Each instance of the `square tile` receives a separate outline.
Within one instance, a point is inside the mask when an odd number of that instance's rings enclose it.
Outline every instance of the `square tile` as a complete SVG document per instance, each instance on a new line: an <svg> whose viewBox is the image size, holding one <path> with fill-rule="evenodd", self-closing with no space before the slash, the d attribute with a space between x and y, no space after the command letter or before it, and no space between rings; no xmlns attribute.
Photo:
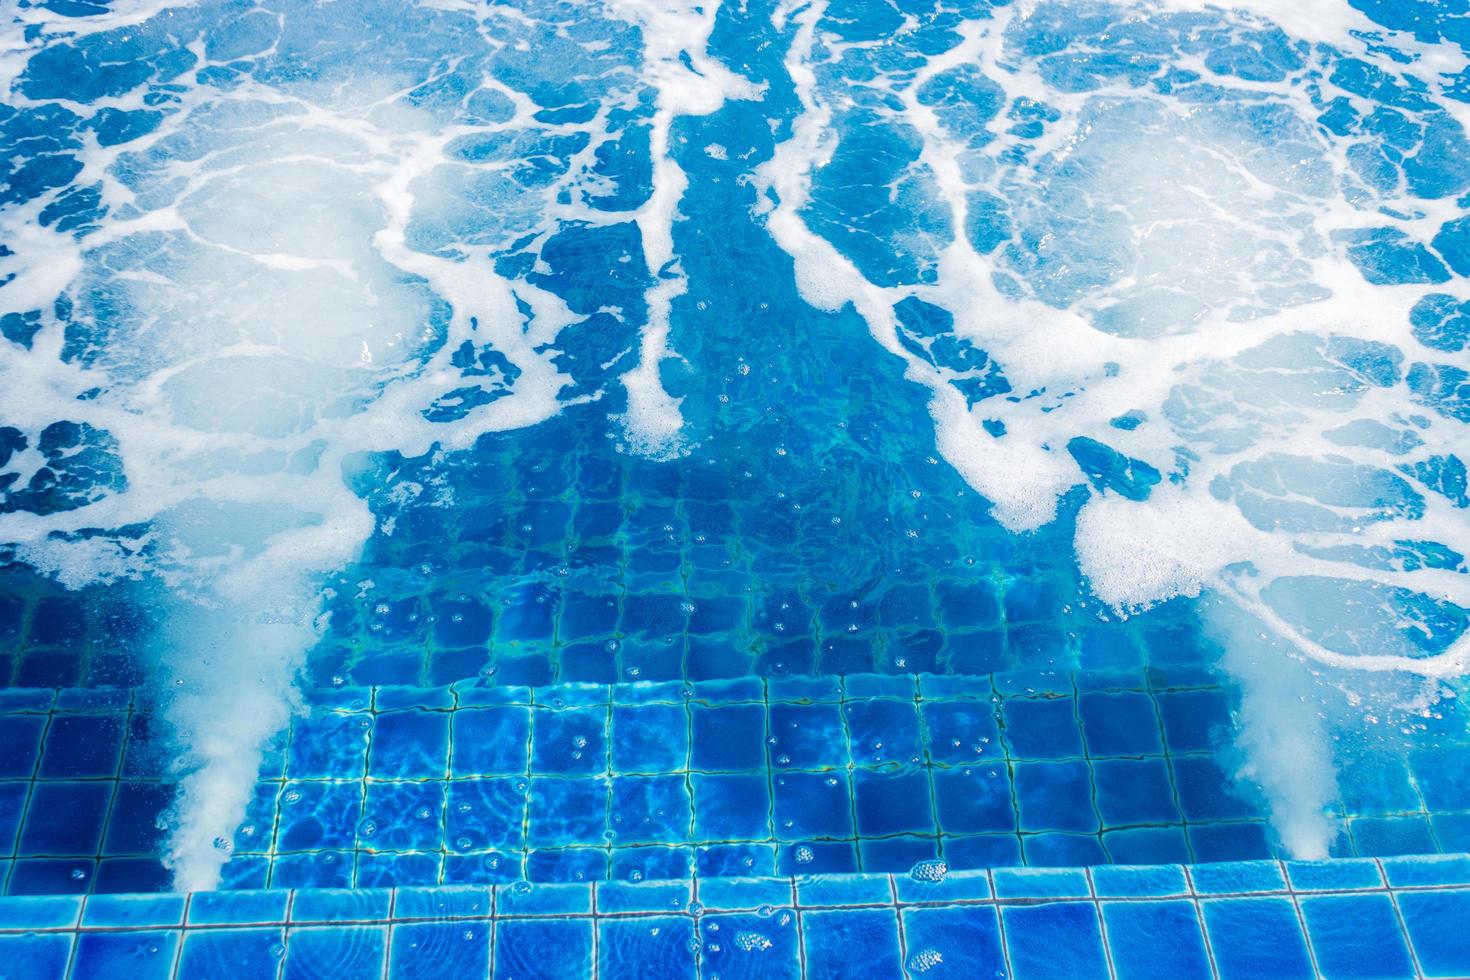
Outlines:
<svg viewBox="0 0 1470 980"><path fill-rule="evenodd" d="M782 772L773 777L775 831L777 838L790 841L817 838L848 838L854 835L847 774L835 772Z"/></svg>
<svg viewBox="0 0 1470 980"><path fill-rule="evenodd" d="M608 709L600 707L555 709L538 707L535 712L533 730L532 772L538 775L547 774L585 775L607 772L608 752L605 730L608 722Z"/></svg>
<svg viewBox="0 0 1470 980"><path fill-rule="evenodd" d="M1005 733L1013 757L1031 759L1051 759L1083 756L1081 735L1075 712L1076 708L1074 698L1040 699L1008 698L1003 702L1002 711L1006 726Z"/></svg>
<svg viewBox="0 0 1470 980"><path fill-rule="evenodd" d="M1172 763L1179 802L1186 818L1193 821L1244 819L1263 816L1261 805L1253 798L1251 788L1239 784L1224 772L1214 757L1184 757L1172 759Z"/></svg>
<svg viewBox="0 0 1470 980"><path fill-rule="evenodd" d="M545 978L551 980L562 978L590 976L592 972L592 919L564 919L502 919L495 924L494 953L494 972L497 977L518 978Z"/></svg>
<svg viewBox="0 0 1470 980"><path fill-rule="evenodd" d="M450 764L454 777L522 774L528 771L530 732L530 708L507 705L481 708L466 708L454 712L452 718L453 749Z"/></svg>
<svg viewBox="0 0 1470 980"><path fill-rule="evenodd" d="M776 703L769 706L769 736L767 740L771 768L813 769L843 767L848 763L847 738L838 704L824 703L804 705Z"/></svg>
<svg viewBox="0 0 1470 980"><path fill-rule="evenodd" d="M329 976L376 977L382 974L386 947L387 927L383 926L292 927L289 935L283 972L283 980L314 980Z"/></svg>
<svg viewBox="0 0 1470 980"><path fill-rule="evenodd" d="M1102 840L1110 861L1134 865L1157 864L1186 864L1192 859L1183 827L1171 827L1142 827L1105 831Z"/></svg>
<svg viewBox="0 0 1470 980"><path fill-rule="evenodd" d="M436 711L408 710L377 714L373 727L368 770L369 775L381 779L442 779L448 775L448 747L449 713Z"/></svg>
<svg viewBox="0 0 1470 980"><path fill-rule="evenodd" d="M1053 830L1095 833L1101 829L1100 821L1093 805L1093 790L1088 764L1083 761L1017 763L1014 767L1015 792L1022 830L1033 831Z"/></svg>
<svg viewBox="0 0 1470 980"><path fill-rule="evenodd" d="M700 976L718 976L726 980L797 980L801 974L796 918L789 910L779 910L771 915L713 915L700 919Z"/></svg>
<svg viewBox="0 0 1470 980"><path fill-rule="evenodd" d="M612 798L608 818L608 829L617 836L613 839L620 844L655 843L676 843L687 839L693 814L689 792L683 775L673 776L622 776L612 779Z"/></svg>
<svg viewBox="0 0 1470 980"><path fill-rule="evenodd" d="M1228 692L1218 689L1190 691L1165 691L1155 695L1170 752L1213 751L1230 740L1234 729L1231 698Z"/></svg>
<svg viewBox="0 0 1470 980"><path fill-rule="evenodd" d="M713 707L695 703L690 706L692 722L691 768L703 771L763 771L766 767L765 741L766 735L765 708L759 705L726 705Z"/></svg>
<svg viewBox="0 0 1470 980"><path fill-rule="evenodd" d="M439 850L443 845L446 782L441 781L396 783L368 782L363 817L357 828L358 847L381 850Z"/></svg>
<svg viewBox="0 0 1470 980"><path fill-rule="evenodd" d="M1362 978L1412 976L1415 971L1401 931L1397 912L1387 894L1309 896L1301 899L1300 906L1320 973L1328 978Z"/></svg>
<svg viewBox="0 0 1470 980"><path fill-rule="evenodd" d="M106 815L112 799L115 784L111 782L57 782L37 782L31 792L24 825L20 837L17 853L21 855L95 855L98 850Z"/></svg>
<svg viewBox="0 0 1470 980"><path fill-rule="evenodd" d="M1008 975L995 908L991 906L942 906L931 908L904 908L901 914L908 956L905 966L909 975L959 980L971 980Z"/></svg>
<svg viewBox="0 0 1470 980"><path fill-rule="evenodd" d="M1457 889L1449 891L1399 892L1397 898L1406 930L1425 976L1439 978L1470 976L1470 931L1463 928L1446 928L1447 923L1470 923L1470 890Z"/></svg>
<svg viewBox="0 0 1470 980"><path fill-rule="evenodd" d="M456 779L449 783L446 809L444 842L447 849L454 853L491 849L519 850L523 844L523 823L526 806L528 781L522 777L494 777L479 779Z"/></svg>
<svg viewBox="0 0 1470 980"><path fill-rule="evenodd" d="M1163 755L1163 748L1159 723L1152 698L1148 694L1127 692L1111 693L1094 692L1081 694L1078 708L1091 757Z"/></svg>
<svg viewBox="0 0 1470 980"><path fill-rule="evenodd" d="M1190 900L1135 902L1104 902L1101 907L1113 964L1118 980L1172 980L1185 977L1209 977L1212 973L1195 905Z"/></svg>
<svg viewBox="0 0 1470 980"><path fill-rule="evenodd" d="M71 953L73 940L70 934L21 933L0 935L0 959L11 969L16 977L56 978L65 977Z"/></svg>
<svg viewBox="0 0 1470 980"><path fill-rule="evenodd" d="M861 836L874 837L898 834L932 834L936 832L935 817L931 809L929 777L924 770L912 771L884 772L860 769L852 773L858 831Z"/></svg>
<svg viewBox="0 0 1470 980"><path fill-rule="evenodd" d="M490 975L491 962L490 953L491 923L486 920L394 924L389 955L390 975L394 980L417 978L424 980L439 980L444 977L485 977Z"/></svg>
<svg viewBox="0 0 1470 980"><path fill-rule="evenodd" d="M328 848L351 848L355 844L363 799L363 786L358 783L327 783L306 781L286 784L280 799L280 814L277 828L276 849L281 852L300 851Z"/></svg>
<svg viewBox="0 0 1470 980"><path fill-rule="evenodd" d="M1289 899L1281 898L1208 899L1202 903L1203 914L1221 980L1256 980L1261 977L1310 979L1314 975L1295 909Z"/></svg>
<svg viewBox="0 0 1470 980"><path fill-rule="evenodd" d="M922 748L917 707L913 701L881 700L847 702L841 706L850 736L849 748L853 763L860 766L901 765L918 764L922 759Z"/></svg>
<svg viewBox="0 0 1470 980"><path fill-rule="evenodd" d="M898 935L897 913L890 909L880 910L846 910L831 912L807 912L803 917L803 925L806 977L810 980L846 980L857 977L896 977L904 975Z"/></svg>
<svg viewBox="0 0 1470 980"><path fill-rule="evenodd" d="M598 920L598 976L604 980L645 980L662 977L694 977L696 955L692 948L695 936L691 919L683 916L665 917L611 918Z"/></svg>
<svg viewBox="0 0 1470 980"><path fill-rule="evenodd" d="M293 719L287 762L287 776L296 779L325 778L351 779L365 774L369 732L371 728L371 716L365 713L344 714L314 710L311 715Z"/></svg>
<svg viewBox="0 0 1470 980"><path fill-rule="evenodd" d="M690 777L693 793L694 818L693 831L695 841L711 841L768 840L771 836L771 803L768 777L764 774L712 774L692 773Z"/></svg>
<svg viewBox="0 0 1470 980"><path fill-rule="evenodd" d="M141 932L83 932L78 935L70 977L76 980L114 980L123 976L133 980L167 980L172 976L175 956L180 936L179 931L145 931Z"/></svg>
<svg viewBox="0 0 1470 980"><path fill-rule="evenodd" d="M962 768L931 770L937 809L937 821L942 832L949 834L964 834L1015 831L1016 815L1011 796L1011 786L1005 765L976 764Z"/></svg>
<svg viewBox="0 0 1470 980"><path fill-rule="evenodd" d="M1094 761L1092 767L1096 790L1096 806L1105 825L1114 826L1149 823L1181 823L1182 816L1174 800L1174 792L1170 782L1170 774L1163 759L1115 759Z"/></svg>
<svg viewBox="0 0 1470 980"><path fill-rule="evenodd" d="M248 928L242 929L198 930L185 933L175 980L214 980L221 977L266 977L275 975L285 950L284 932L279 928Z"/></svg>
<svg viewBox="0 0 1470 980"><path fill-rule="evenodd" d="M530 845L561 846L576 844L601 845L605 843L608 791L607 779L585 776L577 779L535 778L531 780L528 811L529 839Z"/></svg>
<svg viewBox="0 0 1470 980"><path fill-rule="evenodd" d="M0 778L9 779L16 778L29 779L36 771L41 742L48 718L43 715L0 715L0 744L6 748L0 754Z"/></svg>
<svg viewBox="0 0 1470 980"><path fill-rule="evenodd" d="M688 718L683 704L649 704L645 705L614 705L612 716L612 766L615 773L665 773L685 770L688 760Z"/></svg>
<svg viewBox="0 0 1470 980"><path fill-rule="evenodd" d="M983 761L996 761L1004 758L999 729L995 719L995 708L987 701L933 701L921 703L920 710L929 735L928 750L932 761L953 765L963 765Z"/></svg>
<svg viewBox="0 0 1470 980"><path fill-rule="evenodd" d="M1107 980L1109 973L1096 908L1090 903L1061 902L1034 906L1007 906L1002 909L1006 942L1014 977L1018 980L1046 977Z"/></svg>

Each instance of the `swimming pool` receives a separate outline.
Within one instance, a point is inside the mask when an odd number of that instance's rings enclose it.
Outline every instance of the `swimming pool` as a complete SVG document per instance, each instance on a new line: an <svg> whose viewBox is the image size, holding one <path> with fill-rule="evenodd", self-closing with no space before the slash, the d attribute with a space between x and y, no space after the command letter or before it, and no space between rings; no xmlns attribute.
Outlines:
<svg viewBox="0 0 1470 980"><path fill-rule="evenodd" d="M1436 925L1470 912L1466 421L1470 421L1470 19L1446 3L1321 0L1308 5L941 0L429 3L28 0L4 15L0 260L0 941L26 976L408 976L449 965L499 976L1470 975L1470 949Z"/></svg>

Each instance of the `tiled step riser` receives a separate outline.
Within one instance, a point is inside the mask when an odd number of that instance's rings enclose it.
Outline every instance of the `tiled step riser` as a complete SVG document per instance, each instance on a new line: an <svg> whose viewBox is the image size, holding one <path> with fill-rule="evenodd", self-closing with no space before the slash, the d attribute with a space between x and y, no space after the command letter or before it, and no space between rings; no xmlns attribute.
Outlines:
<svg viewBox="0 0 1470 980"><path fill-rule="evenodd" d="M868 675L829 680L527 689L469 687L340 691L296 721L269 758L225 874L228 887L321 887L531 880L548 881L903 870L940 855L953 867L1207 861L1271 856L1265 810L1255 795L1232 779L1216 748L1230 727L1229 693L1215 686L1165 686L1143 675L911 679ZM14 757L0 788L14 804L0 820L0 845L10 849L9 892L152 891L166 886L156 819L172 798L143 713L126 692L8 692L0 703L7 744L40 748ZM1344 830L1336 853L1370 855L1470 848L1470 817L1452 776L1470 762L1470 746L1445 740L1408 770L1386 758L1367 757L1347 764Z"/></svg>
<svg viewBox="0 0 1470 980"><path fill-rule="evenodd" d="M645 884L406 888L396 890L227 892L188 895L60 897L0 900L0 957L28 976L128 976L131 980L217 978L329 978L453 976L621 978L667 976L814 978L865 976L1202 978L1347 976L1446 977L1470 975L1470 941L1448 924L1470 919L1470 857L1307 863L1265 863L1074 870L1007 869L950 875L934 882L888 875L706 880Z"/></svg>

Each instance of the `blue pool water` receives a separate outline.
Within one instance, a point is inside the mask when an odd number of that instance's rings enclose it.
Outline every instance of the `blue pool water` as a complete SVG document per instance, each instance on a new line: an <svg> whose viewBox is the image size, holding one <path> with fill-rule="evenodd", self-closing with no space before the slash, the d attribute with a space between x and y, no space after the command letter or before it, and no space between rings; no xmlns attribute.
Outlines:
<svg viewBox="0 0 1470 980"><path fill-rule="evenodd" d="M1465 975L1467 953L1424 930L1431 905L1466 901L1458 870L1394 880L1391 867L1452 869L1470 845L1470 568L1470 16L1453 2L834 0L497 2L22 0L0 20L0 888L0 943L79 976L110 972L109 893L164 975L208 975L222 949L190 955L168 895L237 892L267 974L321 975L312 943L354 943L399 971L404 894L486 903L450 916L500 974L657 971L722 976L845 975L841 952L873 942L880 975L1082 972L1141 977L1151 965L1118 937L1195 922L1169 975ZM594 896L628 887L680 942L620 956L606 905L515 911L524 894ZM1308 902L1295 878L1202 887L1217 861L1279 877L1285 860L1337 880ZM1373 967L1337 933L1359 908L1396 916ZM1230 964L1226 937L1279 927L1286 960ZM1149 866L1184 883L1147 894L1104 890L1103 866ZM1049 882L1068 868L1083 885L1011 907L1000 881ZM691 905L758 915L722 944ZM288 889L293 903L367 902L312 921L269 910ZM295 924L346 920L364 935L296 939ZM516 942L567 952L560 967L518 960ZM1099 937L1049 960L1047 934ZM544 927L565 938L489 939Z"/></svg>

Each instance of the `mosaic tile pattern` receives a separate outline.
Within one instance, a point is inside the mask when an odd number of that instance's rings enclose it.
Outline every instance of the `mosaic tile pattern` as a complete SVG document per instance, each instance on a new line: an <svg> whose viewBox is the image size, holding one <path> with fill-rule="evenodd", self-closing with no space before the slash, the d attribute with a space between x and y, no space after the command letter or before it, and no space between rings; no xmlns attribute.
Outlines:
<svg viewBox="0 0 1470 980"><path fill-rule="evenodd" d="M1202 862L1270 857L1274 854L1260 799L1237 781L1222 749L1232 726L1230 693L1202 673L1008 674L988 678L857 676L615 686L394 688L338 691L298 719L269 757L226 871L225 885L236 888L375 887L461 883L662 879L709 876L906 871L917 862L941 857L952 868ZM0 836L7 893L138 892L167 888L157 820L173 796L144 703L125 692L0 691L0 736L8 749L0 779ZM1343 829L1335 855L1376 856L1470 850L1470 816L1462 783L1470 758L1463 717L1449 711L1439 734L1403 760L1383 749L1353 754L1343 767Z"/></svg>
<svg viewBox="0 0 1470 980"><path fill-rule="evenodd" d="M890 977L1138 978L1459 977L1470 975L1470 938L1447 925L1470 918L1470 858L1460 857L1075 869L1004 869L988 872L690 880L652 884L451 886L349 891L316 890L10 899L0 900L0 961L31 976L165 978L331 978L448 976L813 978Z"/></svg>

